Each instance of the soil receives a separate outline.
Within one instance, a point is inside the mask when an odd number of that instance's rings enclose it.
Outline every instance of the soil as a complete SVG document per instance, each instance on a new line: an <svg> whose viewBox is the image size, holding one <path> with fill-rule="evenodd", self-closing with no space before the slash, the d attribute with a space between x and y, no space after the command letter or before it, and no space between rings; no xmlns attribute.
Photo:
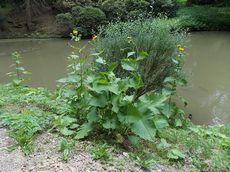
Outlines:
<svg viewBox="0 0 230 172"><path fill-rule="evenodd" d="M8 147L14 143L12 139L8 135L8 130L0 124L0 172L100 172L104 171L108 172L112 171L115 172L122 171L127 172L131 171L136 172L140 172L144 171L133 162L129 160L127 153L117 154L111 153L113 160L110 162L105 162L98 160L93 160L89 152L85 151L84 147L90 143L88 142L80 142L76 144L76 148L68 162L64 162L61 158L60 154L57 149L57 145L59 140L58 137L53 134L46 132L41 134L36 138L35 143L36 147L34 153L26 157L23 152L19 148L13 151L9 151ZM149 171L158 172L174 172L178 170L173 167L157 165ZM123 164L120 163L123 162Z"/></svg>
<svg viewBox="0 0 230 172"><path fill-rule="evenodd" d="M32 30L30 31L29 32L26 26L26 21L25 16L23 13L19 12L14 12L7 15L6 16L6 21L4 25L4 29L0 31L0 38L12 38L31 37L41 38L46 37L61 37L61 33L55 19L56 15L53 11L46 11L40 15L36 16L33 17L32 22Z"/></svg>

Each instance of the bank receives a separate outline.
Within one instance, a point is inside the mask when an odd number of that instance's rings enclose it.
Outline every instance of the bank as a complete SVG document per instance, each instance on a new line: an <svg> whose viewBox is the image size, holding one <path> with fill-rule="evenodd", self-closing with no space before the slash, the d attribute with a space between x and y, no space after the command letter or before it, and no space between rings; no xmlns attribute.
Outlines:
<svg viewBox="0 0 230 172"><path fill-rule="evenodd" d="M216 171L228 171L230 168L229 160L230 138L230 125L202 126L195 125L191 123L184 128L168 128L160 130L157 137L153 143L144 142L137 147L125 141L117 142L102 135L87 138L83 141L76 140L71 137L64 136L61 128L68 121L56 121L71 109L63 100L56 98L57 93L49 91L43 88L18 87L7 85L0 85L0 119L1 123L0 132L0 148L1 155L0 159L2 163L0 169L5 169L14 171L22 169L43 170L65 169L78 170L80 169L85 170L104 171L115 170L119 171L125 170L144 171L148 169L151 171L205 171L211 170ZM9 166L9 159L4 157L11 157L11 161Z"/></svg>

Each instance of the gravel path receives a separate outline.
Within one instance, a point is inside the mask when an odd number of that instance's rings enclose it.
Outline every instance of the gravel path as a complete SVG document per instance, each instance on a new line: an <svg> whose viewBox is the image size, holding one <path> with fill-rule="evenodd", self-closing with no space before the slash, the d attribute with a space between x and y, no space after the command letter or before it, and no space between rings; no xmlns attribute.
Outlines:
<svg viewBox="0 0 230 172"><path fill-rule="evenodd" d="M60 155L57 150L56 146L58 142L57 138L51 134L45 133L38 136L35 141L36 149L32 155L28 156L24 156L21 150L18 149L10 152L6 149L13 143L12 139L8 137L7 129L0 126L0 172L91 172L114 171L122 171L116 168L116 163L112 162L112 164L104 164L99 161L96 161L91 158L90 154L82 151L80 147L78 147L72 158L66 163L60 159ZM131 168L130 166L135 166L127 161L124 166L125 171L142 171L135 167ZM48 140L50 141L44 145L44 140ZM118 163L119 157L117 157L117 160L115 159Z"/></svg>
<svg viewBox="0 0 230 172"><path fill-rule="evenodd" d="M60 159L60 155L57 150L58 138L51 134L47 133L40 134L35 141L36 148L33 154L29 156L24 156L23 152L18 149L10 152L6 149L13 143L13 140L8 136L7 129L0 125L0 172L105 172L103 171L111 172L116 172L120 171L129 172L129 171L136 172L141 172L143 171L132 162L127 159L125 155L113 155L113 160L109 163L105 163L98 161L93 160L90 155L90 154L83 150L83 145L88 143L78 143L75 151L72 158L66 163ZM158 165L153 169L149 171L156 172L172 172L179 171L174 168L170 167L166 167ZM123 164L120 163L123 162Z"/></svg>

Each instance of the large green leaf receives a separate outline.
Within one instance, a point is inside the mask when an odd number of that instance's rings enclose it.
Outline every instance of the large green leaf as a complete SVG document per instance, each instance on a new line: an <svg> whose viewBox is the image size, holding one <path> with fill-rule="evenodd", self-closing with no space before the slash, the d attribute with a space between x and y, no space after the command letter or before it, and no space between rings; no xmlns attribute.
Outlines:
<svg viewBox="0 0 230 172"><path fill-rule="evenodd" d="M75 139L82 139L86 137L87 135L88 137L89 132L91 132L93 128L93 124L91 123L86 123L82 125L77 133L75 137Z"/></svg>
<svg viewBox="0 0 230 172"><path fill-rule="evenodd" d="M162 114L168 118L169 118L174 114L176 109L174 108L176 108L174 104L170 104L168 103L166 104L165 104L164 108L163 106L161 113L162 111Z"/></svg>
<svg viewBox="0 0 230 172"><path fill-rule="evenodd" d="M148 122L150 121L144 120L138 120L140 121L136 122L132 125L131 124L131 129L133 133L137 135L146 140L153 141L156 133L156 129Z"/></svg>
<svg viewBox="0 0 230 172"><path fill-rule="evenodd" d="M160 119L158 119L154 120L155 125L157 129L161 129L166 127L169 126L168 121L166 119L162 118Z"/></svg>
<svg viewBox="0 0 230 172"><path fill-rule="evenodd" d="M99 116L98 116L96 108L92 108L90 112L88 113L87 118L89 123L96 122L99 120Z"/></svg>
<svg viewBox="0 0 230 172"><path fill-rule="evenodd" d="M65 128L60 129L60 133L65 136L69 136L74 134L75 132L71 130L70 131L67 127L63 127Z"/></svg>
<svg viewBox="0 0 230 172"><path fill-rule="evenodd" d="M92 97L89 103L91 106L98 107L102 107L102 108L106 106L107 104L107 99L105 94L100 94L96 96L94 96Z"/></svg>
<svg viewBox="0 0 230 172"><path fill-rule="evenodd" d="M117 127L118 122L116 118L106 118L104 123L102 124L105 129L116 129Z"/></svg>
<svg viewBox="0 0 230 172"><path fill-rule="evenodd" d="M120 122L122 123L129 124L134 123L140 120L141 119L141 115L138 109L131 103L130 103L126 106L128 107L124 107L121 109L119 110L123 112L122 113L118 113L118 117Z"/></svg>
<svg viewBox="0 0 230 172"><path fill-rule="evenodd" d="M123 59L121 63L122 64L122 68L125 70L130 71L137 71L138 70L138 66L136 62L136 60L129 58L125 59Z"/></svg>
<svg viewBox="0 0 230 172"><path fill-rule="evenodd" d="M139 98L139 100L138 105L139 103L140 111L143 113L145 113L147 109L151 111L154 114L158 114L160 113L159 109L163 106L164 106L164 102L169 98L167 96L159 94L154 92L150 92L150 93L145 94Z"/></svg>

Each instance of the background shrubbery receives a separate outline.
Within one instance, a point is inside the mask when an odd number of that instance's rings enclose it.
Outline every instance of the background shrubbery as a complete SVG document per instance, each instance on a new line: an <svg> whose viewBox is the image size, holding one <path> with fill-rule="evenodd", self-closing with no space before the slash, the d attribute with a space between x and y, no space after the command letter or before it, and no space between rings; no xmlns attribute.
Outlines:
<svg viewBox="0 0 230 172"><path fill-rule="evenodd" d="M200 6L196 6L192 7L187 7L179 10L178 15L181 20L181 26L183 27L188 28L191 30L230 30L230 12L229 8L225 7L225 8L214 7Z"/></svg>
<svg viewBox="0 0 230 172"><path fill-rule="evenodd" d="M92 1L89 0L85 1L79 2L69 1L57 1L56 4L57 10L65 14L57 14L57 21L63 30L69 31L66 25L66 21L73 21L68 24L69 28L77 27L82 32L83 36L89 36L93 34L97 30L98 26L105 24L111 21L126 21L141 18L147 18L157 16L161 14L167 16L171 17L176 15L176 12L178 8L177 4L175 0L158 0L154 1L150 0L108 0ZM67 14L64 12L68 12Z"/></svg>

